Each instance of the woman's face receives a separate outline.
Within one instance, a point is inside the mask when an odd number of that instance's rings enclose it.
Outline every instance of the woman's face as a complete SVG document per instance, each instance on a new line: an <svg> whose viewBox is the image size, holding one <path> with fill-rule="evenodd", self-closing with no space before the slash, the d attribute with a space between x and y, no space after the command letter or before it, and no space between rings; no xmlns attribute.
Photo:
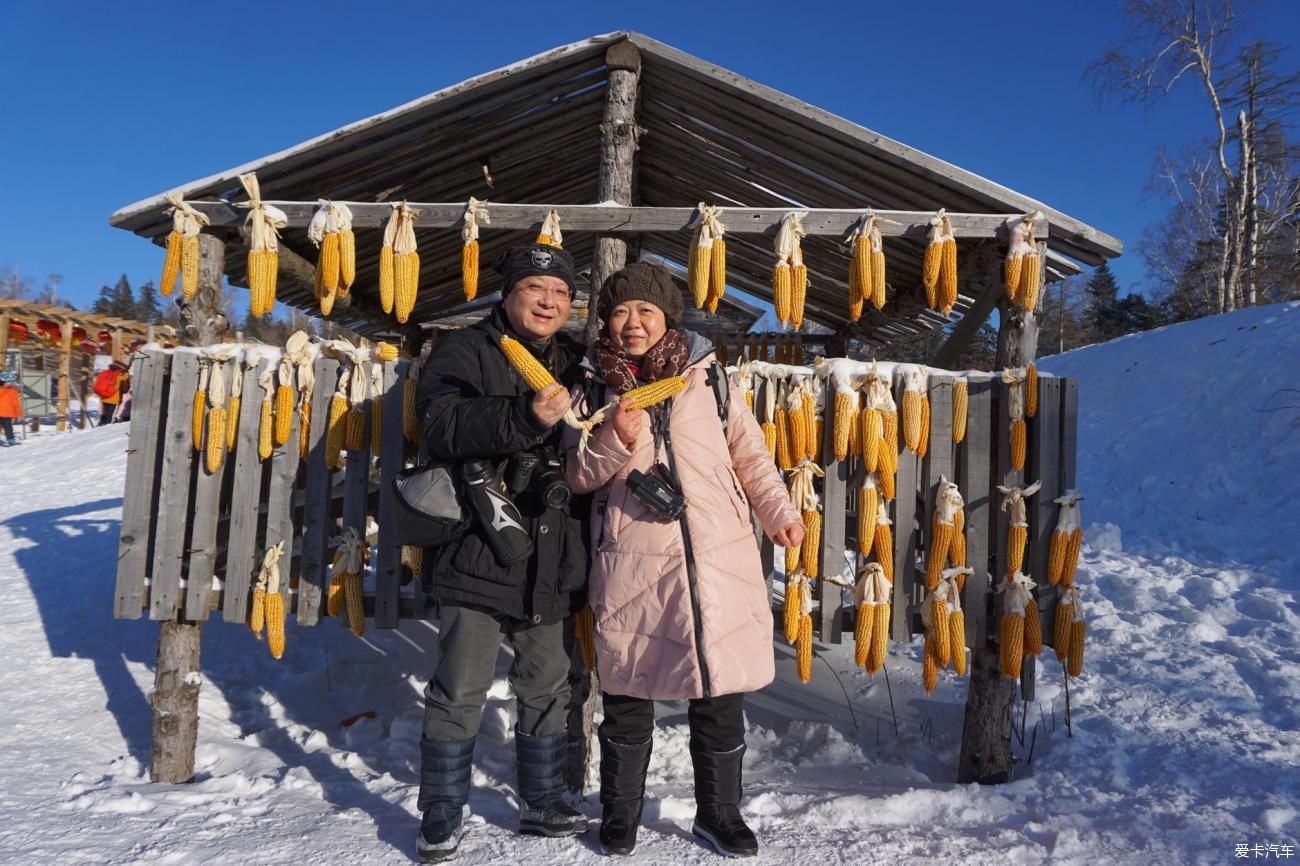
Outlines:
<svg viewBox="0 0 1300 866"><path fill-rule="evenodd" d="M614 345L632 358L639 358L656 345L666 332L667 328L665 313L658 306L646 300L635 299L617 305L612 309L607 326L607 332Z"/></svg>

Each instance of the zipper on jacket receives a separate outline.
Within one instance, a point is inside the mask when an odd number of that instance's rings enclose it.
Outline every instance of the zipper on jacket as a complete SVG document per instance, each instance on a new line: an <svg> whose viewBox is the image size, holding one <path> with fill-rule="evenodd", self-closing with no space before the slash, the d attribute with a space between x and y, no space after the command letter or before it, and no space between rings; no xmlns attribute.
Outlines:
<svg viewBox="0 0 1300 866"><path fill-rule="evenodd" d="M678 521L681 528L694 627L697 661L700 668L704 698L711 698L711 685L709 671L703 652L703 631L695 560L686 513L684 511ZM669 430L672 399L663 404L661 432L669 470L679 490L682 486L677 470Z"/></svg>

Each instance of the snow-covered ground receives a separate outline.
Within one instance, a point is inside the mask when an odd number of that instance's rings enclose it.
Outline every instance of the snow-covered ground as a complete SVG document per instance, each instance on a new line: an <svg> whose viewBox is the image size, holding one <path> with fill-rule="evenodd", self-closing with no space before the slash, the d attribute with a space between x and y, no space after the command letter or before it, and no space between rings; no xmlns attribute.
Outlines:
<svg viewBox="0 0 1300 866"><path fill-rule="evenodd" d="M1084 677L1071 683L1072 737L1066 730L1060 668L1051 656L1041 667L1037 703L1024 708L1028 729L1014 782L986 788L954 784L966 683L946 673L932 696L920 689L919 645L892 647L889 684L853 668L850 645L819 647L811 686L797 684L789 651L777 646L779 682L750 701L745 813L762 840L761 863L1222 863L1288 852L1300 857L1300 659L1295 497L1300 466L1300 410L1291 383L1300 363L1300 304L1251 309L1081 350L1043 364L1081 380L1080 474L1088 542L1078 578L1091 621ZM287 654L277 663L243 627L217 622L205 628L197 781L173 788L146 781L155 623L110 619L127 431L120 426L35 438L0 454L0 731L0 862L25 864L406 863L412 857L422 687L436 660L435 632L423 623L357 638L333 623L290 632ZM471 828L460 863L572 864L603 862L590 839L542 840L514 835L512 705L502 676L493 690L476 759ZM642 841L635 863L715 863L690 836L691 777L683 708L665 704L660 711ZM366 711L375 715L342 728L339 721ZM583 808L598 815L594 791Z"/></svg>

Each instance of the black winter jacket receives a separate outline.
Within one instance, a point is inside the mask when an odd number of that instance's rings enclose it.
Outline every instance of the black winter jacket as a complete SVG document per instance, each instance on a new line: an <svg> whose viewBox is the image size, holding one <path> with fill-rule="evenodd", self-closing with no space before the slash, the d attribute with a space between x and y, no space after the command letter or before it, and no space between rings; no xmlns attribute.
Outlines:
<svg viewBox="0 0 1300 866"><path fill-rule="evenodd" d="M504 311L498 306L482 320L466 328L444 334L426 362L417 391L416 404L430 458L451 464L468 459L488 459L502 464L513 454L548 446L563 455L559 442L562 423L549 430L539 424L530 410L533 392L507 361L496 340L502 332L511 333ZM472 606L539 623L558 621L584 602L588 560L581 518L585 503L575 501L567 512L548 511L537 496L529 492L514 497L534 540L535 550L528 560L509 566L499 564L476 525L458 540L434 552L433 591L439 604ZM559 333L538 356L562 384L569 386L577 377L582 356L581 345Z"/></svg>

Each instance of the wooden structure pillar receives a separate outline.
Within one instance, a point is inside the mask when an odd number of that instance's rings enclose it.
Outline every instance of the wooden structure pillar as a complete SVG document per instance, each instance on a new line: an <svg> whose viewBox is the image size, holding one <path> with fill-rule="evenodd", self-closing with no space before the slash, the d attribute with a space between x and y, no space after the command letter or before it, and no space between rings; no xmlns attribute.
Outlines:
<svg viewBox="0 0 1300 866"><path fill-rule="evenodd" d="M65 432L67 428L69 409L70 372L72 345L72 333L74 325L71 320L64 320L61 329L61 348L60 371L58 380L59 386L57 425L58 432Z"/></svg>
<svg viewBox="0 0 1300 866"><path fill-rule="evenodd" d="M152 717L152 742L150 764L150 781L172 784L187 783L193 778L197 736L201 623L177 616L160 624L154 691L150 697ZM224 321L221 283L225 256L225 242L211 233L202 233L200 239L199 288L191 318L194 336L200 345L208 345L217 340L216 324ZM181 442L182 446L188 450L188 443Z"/></svg>
<svg viewBox="0 0 1300 866"><path fill-rule="evenodd" d="M633 204L634 163L638 134L636 111L641 63L639 49L630 41L620 41L606 50L606 65L608 69L604 113L601 125L601 161L599 169L599 200L629 206ZM598 236L595 241L590 276L590 301L585 334L588 344L594 343L599 329L595 300L601 286L607 277L626 265L627 241L615 236Z"/></svg>
<svg viewBox="0 0 1300 866"><path fill-rule="evenodd" d="M7 363L7 355L9 340L9 334L10 316L6 313L0 313L0 369L4 369Z"/></svg>

